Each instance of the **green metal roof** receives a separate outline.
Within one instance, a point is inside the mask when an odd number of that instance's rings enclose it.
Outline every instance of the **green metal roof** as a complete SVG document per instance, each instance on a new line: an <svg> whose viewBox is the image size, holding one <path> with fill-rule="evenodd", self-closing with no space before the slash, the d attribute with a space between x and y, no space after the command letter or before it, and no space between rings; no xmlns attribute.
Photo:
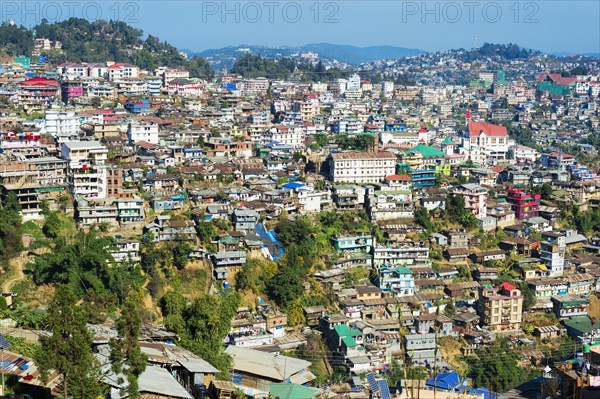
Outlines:
<svg viewBox="0 0 600 399"><path fill-rule="evenodd" d="M346 347L351 348L357 347L358 345L354 339L355 338L349 337L351 336L347 336L342 338L342 341Z"/></svg>
<svg viewBox="0 0 600 399"><path fill-rule="evenodd" d="M306 387L302 385L298 384L282 383L275 383L269 385L269 394L274 397L280 399L311 399L315 397L315 396L321 391L315 388Z"/></svg>
<svg viewBox="0 0 600 399"><path fill-rule="evenodd" d="M451 141L450 137L446 137L442 143L440 143L446 145L450 144L453 144L452 139Z"/></svg>
<svg viewBox="0 0 600 399"><path fill-rule="evenodd" d="M395 269L397 273L402 274L412 274L412 271L406 267L400 266Z"/></svg>
<svg viewBox="0 0 600 399"><path fill-rule="evenodd" d="M581 316L577 317L573 317L562 322L568 327L578 331L582 333L588 333L592 331L592 327L591 320L588 316Z"/></svg>
<svg viewBox="0 0 600 399"><path fill-rule="evenodd" d="M432 146L428 146L423 144L420 144L415 147L411 149L404 151L408 154L420 153L424 158L436 158L445 157L445 153Z"/></svg>

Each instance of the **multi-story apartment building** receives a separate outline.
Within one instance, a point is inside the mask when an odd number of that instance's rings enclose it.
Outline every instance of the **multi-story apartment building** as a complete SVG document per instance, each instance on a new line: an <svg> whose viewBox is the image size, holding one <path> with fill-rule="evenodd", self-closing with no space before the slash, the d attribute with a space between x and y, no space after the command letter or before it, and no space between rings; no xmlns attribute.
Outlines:
<svg viewBox="0 0 600 399"><path fill-rule="evenodd" d="M178 68L160 67L154 70L155 76L161 78L163 87L166 87L168 82L178 79L189 79L190 75L188 71L184 68Z"/></svg>
<svg viewBox="0 0 600 399"><path fill-rule="evenodd" d="M527 219L533 217L539 216L541 196L540 194L530 194L519 189L509 189L507 199L511 206L511 210L515 212L516 217L518 220Z"/></svg>
<svg viewBox="0 0 600 399"><path fill-rule="evenodd" d="M2 131L0 134L0 150L5 153L9 152L13 154L19 154L26 157L35 157L41 155L41 135L39 131Z"/></svg>
<svg viewBox="0 0 600 399"><path fill-rule="evenodd" d="M381 266L400 265L427 265L429 262L429 248L425 242L420 242L406 241L396 245L382 246L375 247L373 254L373 265L377 268Z"/></svg>
<svg viewBox="0 0 600 399"><path fill-rule="evenodd" d="M134 79L138 78L139 71L139 67L129 64L117 63L108 66L108 79L112 81L116 81L129 78L134 78Z"/></svg>
<svg viewBox="0 0 600 399"><path fill-rule="evenodd" d="M38 158L32 158L28 160L28 163L33 166L37 173L36 183L41 187L62 187L66 184L67 170L67 161L54 157L40 157Z"/></svg>
<svg viewBox="0 0 600 399"><path fill-rule="evenodd" d="M271 142L275 142L295 148L298 148L302 146L304 142L304 130L300 127L295 126L291 125L277 125L273 126L267 131L263 133L263 140L267 143Z"/></svg>
<svg viewBox="0 0 600 399"><path fill-rule="evenodd" d="M80 119L73 111L53 110L47 110L45 116L45 133L50 135L55 138L60 142L68 140L73 140L77 138L80 130Z"/></svg>
<svg viewBox="0 0 600 399"><path fill-rule="evenodd" d="M346 236L332 237L331 242L334 248L337 249L338 253L365 252L370 252L373 244L373 237L369 234L362 234L354 236Z"/></svg>
<svg viewBox="0 0 600 399"><path fill-rule="evenodd" d="M395 173L396 163L396 157L392 152L356 152L336 153L330 154L328 158L329 172L329 177L331 181L336 182L361 183L377 183L381 181L386 177Z"/></svg>
<svg viewBox="0 0 600 399"><path fill-rule="evenodd" d="M480 308L479 308L482 325L487 326L493 331L518 330L522 321L523 299L521 291L512 284L505 282L498 287L486 286L482 286L480 297Z"/></svg>
<svg viewBox="0 0 600 399"><path fill-rule="evenodd" d="M415 290L414 278L411 270L402 266L382 266L377 269L378 281L378 287L385 292L390 292L397 296L410 296L414 294Z"/></svg>
<svg viewBox="0 0 600 399"><path fill-rule="evenodd" d="M387 220L392 220L410 218L414 217L414 204L412 200L412 194L410 190L390 190L370 191L367 197L367 211L372 221Z"/></svg>
<svg viewBox="0 0 600 399"><path fill-rule="evenodd" d="M562 153L553 152L549 154L542 154L540 159L542 166L549 168L554 168L562 171L566 171L569 167L577 165L577 161L573 155Z"/></svg>
<svg viewBox="0 0 600 399"><path fill-rule="evenodd" d="M311 120L316 117L319 113L320 109L319 103L316 101L296 101L293 105L293 111L299 113L303 120Z"/></svg>
<svg viewBox="0 0 600 399"><path fill-rule="evenodd" d="M118 221L121 223L136 223L144 221L144 200L134 195L128 196L123 196L123 195L116 199L118 215Z"/></svg>
<svg viewBox="0 0 600 399"><path fill-rule="evenodd" d="M246 231L253 232L259 220L259 215L255 210L251 209L235 209L233 213L233 224L236 231Z"/></svg>
<svg viewBox="0 0 600 399"><path fill-rule="evenodd" d="M89 198L105 198L107 194L107 167L108 149L97 141L69 141L62 143L61 158L68 162L68 183L74 195Z"/></svg>
<svg viewBox="0 0 600 399"><path fill-rule="evenodd" d="M244 91L248 93L262 93L266 92L269 86L269 80L263 77L259 77L257 78L249 79L245 79L243 82Z"/></svg>
<svg viewBox="0 0 600 399"><path fill-rule="evenodd" d="M138 240L130 239L124 239L117 236L110 250L111 255L116 263L133 262L138 262L141 260L140 253L140 243Z"/></svg>
<svg viewBox="0 0 600 399"><path fill-rule="evenodd" d="M149 120L132 120L128 125L127 135L129 143L136 143L144 141L153 144L158 145L160 141L159 136L159 127L157 123L153 121Z"/></svg>
<svg viewBox="0 0 600 399"><path fill-rule="evenodd" d="M566 247L566 236L560 233L552 231L542 232L542 237L540 251L540 257L548 270L550 276L562 276L564 272L565 255Z"/></svg>
<svg viewBox="0 0 600 399"><path fill-rule="evenodd" d="M465 208L470 210L477 218L483 218L487 216L487 208L486 203L488 195L488 190L474 183L460 185L454 188L453 193L461 196L464 198Z"/></svg>

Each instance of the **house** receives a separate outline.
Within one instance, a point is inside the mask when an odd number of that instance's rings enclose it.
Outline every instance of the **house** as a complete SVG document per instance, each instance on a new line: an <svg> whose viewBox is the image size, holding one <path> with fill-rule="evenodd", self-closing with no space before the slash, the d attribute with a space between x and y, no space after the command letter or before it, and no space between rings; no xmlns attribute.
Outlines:
<svg viewBox="0 0 600 399"><path fill-rule="evenodd" d="M446 284L445 293L452 298L462 297L467 298L477 298L480 285L478 282L474 281L466 281L468 282L450 283Z"/></svg>
<svg viewBox="0 0 600 399"><path fill-rule="evenodd" d="M253 349L234 346L227 346L225 352L232 357L233 364L231 372L231 381L248 388L253 388L263 392L268 392L270 383L292 383L305 384L310 382L316 378L308 369L312 363L304 360L261 351Z"/></svg>
<svg viewBox="0 0 600 399"><path fill-rule="evenodd" d="M539 249L540 245L539 241L535 240L530 240L521 238L513 237L508 237L499 243L499 248L510 253L513 252L519 255L529 257L533 255L533 253Z"/></svg>
<svg viewBox="0 0 600 399"><path fill-rule="evenodd" d="M110 252L114 259L116 263L131 262L138 262L141 260L140 251L140 245L139 241L131 239L125 239L118 237L116 237L114 242L111 247Z"/></svg>
<svg viewBox="0 0 600 399"><path fill-rule="evenodd" d="M216 278L220 280L228 280L234 277L235 273L241 269L246 262L246 253L243 251L220 251L212 255L212 260L215 270Z"/></svg>
<svg viewBox="0 0 600 399"><path fill-rule="evenodd" d="M473 276L476 280L480 282L483 281L492 281L498 279L499 275L499 273L498 269L494 268L479 267L473 271Z"/></svg>
<svg viewBox="0 0 600 399"><path fill-rule="evenodd" d="M341 254L343 253L362 252L370 252L372 247L373 241L373 237L369 234L362 234L354 236L349 236L331 237L331 243L336 250Z"/></svg>
<svg viewBox="0 0 600 399"><path fill-rule="evenodd" d="M444 255L449 262L456 263L464 263L467 261L468 253L469 252L467 248L448 248L444 251Z"/></svg>
<svg viewBox="0 0 600 399"><path fill-rule="evenodd" d="M567 285L566 281L562 279L550 278L539 278L528 282L528 286L533 292L536 298L540 298L553 296L558 295L563 295L567 294Z"/></svg>
<svg viewBox="0 0 600 399"><path fill-rule="evenodd" d="M469 382L468 378L460 375L456 372L452 372L442 373L437 374L435 377L431 377L427 380L426 385L430 390L436 390L440 392L462 392L468 390L469 386ZM445 395L443 393L439 395L442 397Z"/></svg>
<svg viewBox="0 0 600 399"><path fill-rule="evenodd" d="M506 252L502 250L490 250L484 251L476 252L470 255L471 260L475 263L483 264L483 263L491 261L503 261L506 257Z"/></svg>
<svg viewBox="0 0 600 399"><path fill-rule="evenodd" d="M551 339L556 338L566 333L565 329L559 326L553 325L548 326L535 327L533 335L541 339Z"/></svg>
<svg viewBox="0 0 600 399"><path fill-rule="evenodd" d="M253 232L257 223L259 222L259 217L258 212L252 209L235 209L232 216L233 220L234 228L238 231L248 231Z"/></svg>
<svg viewBox="0 0 600 399"><path fill-rule="evenodd" d="M590 300L586 298L576 295L570 294L564 295L552 296L551 299L553 307L553 311L560 319L564 318L578 316L583 316L587 315L587 307L589 306Z"/></svg>
<svg viewBox="0 0 600 399"><path fill-rule="evenodd" d="M430 197L423 197L419 199L419 204L421 207L425 207L427 210L431 211L437 209L445 209L446 200L447 199L443 197L434 196Z"/></svg>
<svg viewBox="0 0 600 399"><path fill-rule="evenodd" d="M106 223L113 226L117 225L118 212L117 205L114 199L88 199L82 198L77 203L77 208L76 206L77 213L76 218L79 223L84 226L91 226Z"/></svg>
<svg viewBox="0 0 600 399"><path fill-rule="evenodd" d="M414 281L411 270L405 267L400 266L396 267L392 266L382 266L378 268L378 285L381 290L386 292L390 292L397 296L409 296L413 295L415 290Z"/></svg>
<svg viewBox="0 0 600 399"><path fill-rule="evenodd" d="M406 360L416 365L424 365L428 364L432 365L436 360L441 362L441 355L440 351L436 349L437 345L435 333L426 333L422 334L404 334L404 343Z"/></svg>
<svg viewBox="0 0 600 399"><path fill-rule="evenodd" d="M176 375L177 379L182 386L189 391L193 391L197 386L201 384L208 388L214 379L219 370L203 359L191 352L183 348L164 342L145 342L140 342L140 349L147 357L149 365L160 366L168 365L169 369Z"/></svg>

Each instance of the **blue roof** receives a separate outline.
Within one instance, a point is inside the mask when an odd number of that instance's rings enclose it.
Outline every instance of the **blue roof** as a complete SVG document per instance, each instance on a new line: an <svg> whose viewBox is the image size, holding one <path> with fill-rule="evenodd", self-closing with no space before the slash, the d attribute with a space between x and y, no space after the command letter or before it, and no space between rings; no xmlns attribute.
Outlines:
<svg viewBox="0 0 600 399"><path fill-rule="evenodd" d="M446 373L438 374L436 378L432 377L426 381L427 386L435 387L446 390L451 390L459 388L466 384L467 378L459 375L457 372L450 372Z"/></svg>
<svg viewBox="0 0 600 399"><path fill-rule="evenodd" d="M227 90L234 91L234 90L238 90L236 86L234 84L230 83L225 83L221 85L221 87Z"/></svg>
<svg viewBox="0 0 600 399"><path fill-rule="evenodd" d="M305 184L297 182L289 182L282 185L285 188L293 189L297 189L305 186Z"/></svg>

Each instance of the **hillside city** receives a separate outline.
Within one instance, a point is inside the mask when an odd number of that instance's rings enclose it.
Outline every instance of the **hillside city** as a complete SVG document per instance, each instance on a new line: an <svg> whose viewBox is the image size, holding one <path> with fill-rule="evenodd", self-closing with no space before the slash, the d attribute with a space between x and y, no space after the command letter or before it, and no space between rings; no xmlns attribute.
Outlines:
<svg viewBox="0 0 600 399"><path fill-rule="evenodd" d="M188 57L155 38L137 41L142 31L105 39L113 47L100 51L99 39L74 39L63 25L41 25L35 33L5 23L0 29L0 215L2 398L216 398L488 399L599 398L600 394L600 59L580 56L551 56L509 45L493 45L350 65L307 52L292 58L267 58L242 52L230 68L211 69L205 59ZM177 66L160 55L166 51L177 55Z"/></svg>

